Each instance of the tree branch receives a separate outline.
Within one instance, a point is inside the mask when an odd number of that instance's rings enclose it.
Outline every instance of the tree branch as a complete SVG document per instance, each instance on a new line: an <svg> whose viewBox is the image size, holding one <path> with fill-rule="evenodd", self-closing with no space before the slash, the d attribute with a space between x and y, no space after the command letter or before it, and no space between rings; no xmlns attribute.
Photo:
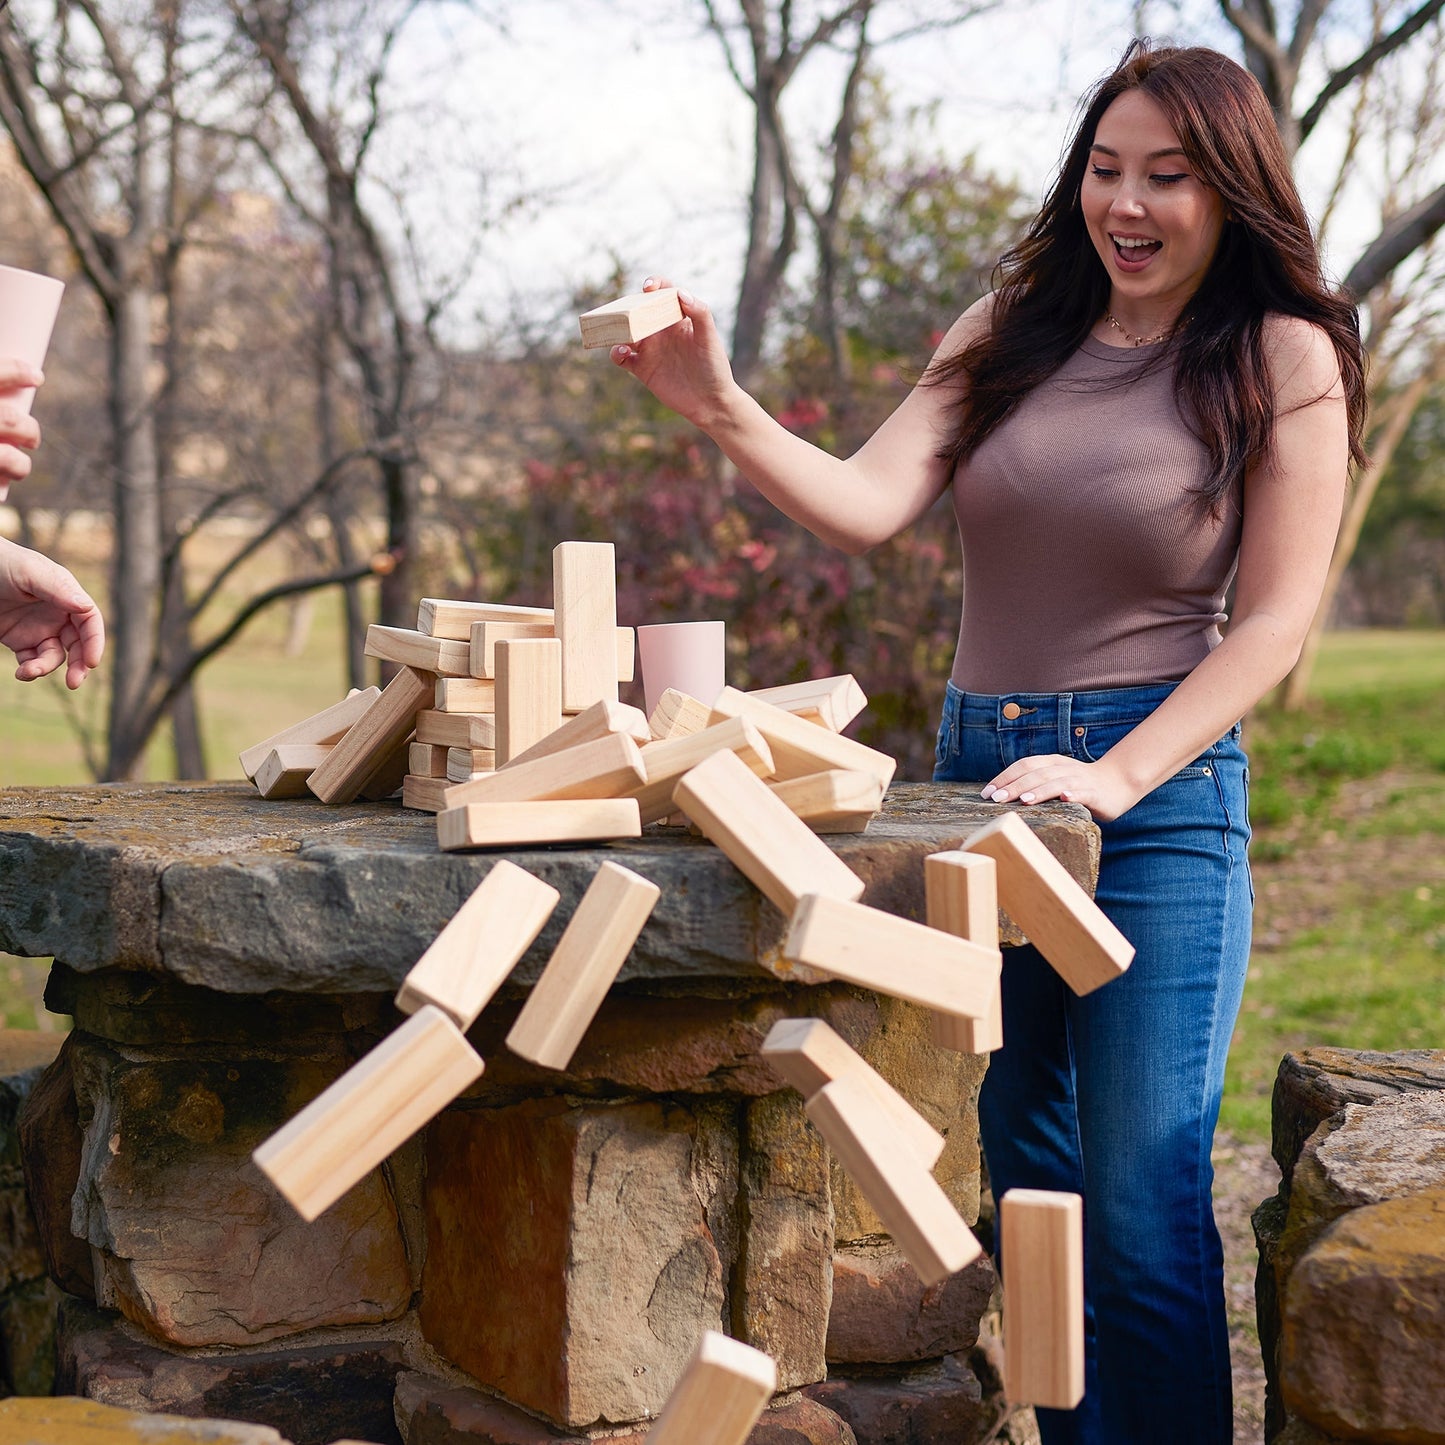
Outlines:
<svg viewBox="0 0 1445 1445"><path fill-rule="evenodd" d="M1352 265L1343 282L1344 288L1357 299L1363 299L1389 276L1397 266L1432 239L1445 225L1445 185L1442 185L1413 206L1392 219Z"/></svg>

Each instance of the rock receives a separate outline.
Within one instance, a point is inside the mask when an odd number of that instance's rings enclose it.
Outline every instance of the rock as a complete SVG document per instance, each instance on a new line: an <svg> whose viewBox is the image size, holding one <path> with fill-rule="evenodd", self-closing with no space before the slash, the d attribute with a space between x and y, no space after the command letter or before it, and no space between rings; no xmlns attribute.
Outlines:
<svg viewBox="0 0 1445 1445"><path fill-rule="evenodd" d="M554 1428L506 1402L470 1388L450 1386L414 1371L399 1377L396 1394L396 1414L408 1445L595 1445L644 1445L650 1427L619 1432L572 1431ZM803 1396L777 1400L764 1414L748 1438L747 1445L858 1445L853 1432L837 1415Z"/></svg>
<svg viewBox="0 0 1445 1445"><path fill-rule="evenodd" d="M830 1364L888 1364L934 1359L970 1349L978 1339L979 1322L990 1301L997 1279L992 1263L985 1255L938 1285L925 1288L916 1271L892 1244L846 1245L835 1254L833 1262L833 1299L827 1334L827 1358Z"/></svg>
<svg viewBox="0 0 1445 1445"><path fill-rule="evenodd" d="M344 1437L385 1445L401 1445L392 1407L396 1378L403 1366L403 1345L397 1340L370 1339L269 1349L200 1354L164 1349L108 1314L71 1300L64 1306L59 1337L57 1389L129 1410L152 1411L190 1417L240 1417L271 1427L298 1445L325 1445Z"/></svg>
<svg viewBox="0 0 1445 1445"><path fill-rule="evenodd" d="M1445 1186L1351 1210L1329 1227L1295 1263L1284 1296L1281 1373L1284 1401L1289 1410L1320 1429L1356 1439L1407 1441L1414 1445L1441 1445L1445 1440L1445 1395L1439 1377L1445 1350Z"/></svg>
<svg viewBox="0 0 1445 1445"><path fill-rule="evenodd" d="M21 1395L49 1395L54 1390L55 1354L58 1312L65 1296L47 1276L14 1286L0 1301L0 1392Z"/></svg>
<svg viewBox="0 0 1445 1445"><path fill-rule="evenodd" d="M93 1264L88 1243L76 1237L72 1227L73 1198L79 1178L82 1142L71 1061L78 1035L67 1034L58 1055L30 1091L18 1113L17 1122L26 1191L49 1275L63 1290L79 1297L94 1300Z"/></svg>
<svg viewBox="0 0 1445 1445"><path fill-rule="evenodd" d="M1283 1056L1274 1085L1272 1110L1273 1156L1280 1167L1286 1191L1302 1146L1319 1125L1349 1104L1369 1105L1404 1093L1445 1089L1445 1050L1411 1050L1388 1053L1316 1047Z"/></svg>
<svg viewBox="0 0 1445 1445"><path fill-rule="evenodd" d="M427 1253L419 1315L426 1341L485 1386L565 1427L645 1419L660 1410L704 1329L723 1329L729 1314L728 1287L736 1257L738 1172L736 1109L702 1099L685 1108L658 1101L609 1105L542 1100L502 1109L448 1110L427 1135Z"/></svg>
<svg viewBox="0 0 1445 1445"><path fill-rule="evenodd" d="M882 1374L835 1376L820 1384L808 1387L805 1393L850 1424L859 1445L937 1445L937 1441L958 1445L984 1438L1001 1417L998 1401L985 1399L978 1379L963 1357L955 1355L907 1370Z"/></svg>
<svg viewBox="0 0 1445 1445"><path fill-rule="evenodd" d="M83 1035L78 1035L71 1057L84 1141L72 1226L95 1250L97 1302L121 1311L163 1341L182 1346L250 1345L317 1327L381 1322L399 1316L408 1305L414 1286L392 1194L381 1171L373 1171L314 1223L306 1224L251 1163L251 1151L340 1073L348 1060L338 1054L328 1063L232 1056L228 1062L194 1057L134 1061Z"/></svg>
<svg viewBox="0 0 1445 1445"><path fill-rule="evenodd" d="M1286 1417L1280 1395L1279 1372L1280 1317L1277 1264L1278 1243L1284 1233L1289 1205L1281 1192L1257 1206L1251 1217L1258 1257L1255 1280L1256 1313L1265 1379L1265 1439L1272 1440L1284 1426Z"/></svg>
<svg viewBox="0 0 1445 1445"><path fill-rule="evenodd" d="M829 1155L818 1133L808 1124L799 1096L792 1089L752 1101L746 1109L741 1177L743 1231L733 1318L741 1339L772 1356L778 1368L778 1389L785 1391L823 1379L827 1373L825 1350L832 1293L833 1214L829 1190Z"/></svg>
<svg viewBox="0 0 1445 1445"><path fill-rule="evenodd" d="M169 1415L141 1413L82 1399L17 1398L0 1400L0 1438L21 1445L290 1445L274 1429L235 1421L190 1419Z"/></svg>

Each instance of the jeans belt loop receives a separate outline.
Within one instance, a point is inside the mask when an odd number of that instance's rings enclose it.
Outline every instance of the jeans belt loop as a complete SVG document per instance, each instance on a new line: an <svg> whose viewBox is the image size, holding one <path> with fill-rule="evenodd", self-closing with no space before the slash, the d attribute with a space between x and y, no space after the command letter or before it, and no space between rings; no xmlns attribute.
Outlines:
<svg viewBox="0 0 1445 1445"><path fill-rule="evenodd" d="M1065 756L1073 756L1071 732L1072 704L1073 693L1063 693L1058 695L1057 716L1057 752Z"/></svg>

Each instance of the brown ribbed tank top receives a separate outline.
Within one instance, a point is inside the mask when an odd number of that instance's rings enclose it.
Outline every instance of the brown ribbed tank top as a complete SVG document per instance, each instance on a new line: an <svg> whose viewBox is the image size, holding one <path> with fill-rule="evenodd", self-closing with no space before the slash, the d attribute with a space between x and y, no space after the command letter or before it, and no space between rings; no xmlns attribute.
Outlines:
<svg viewBox="0 0 1445 1445"><path fill-rule="evenodd" d="M1239 506L1228 500L1216 521L1198 495L1210 471L1207 451L1182 418L1173 391L1173 365L1154 348L1114 348L1090 338L1052 376L1034 389L957 471L952 488L964 555L964 599L953 683L975 693L1082 691L1176 681L1188 674L1220 640L1225 595L1236 565L1240 531Z"/></svg>

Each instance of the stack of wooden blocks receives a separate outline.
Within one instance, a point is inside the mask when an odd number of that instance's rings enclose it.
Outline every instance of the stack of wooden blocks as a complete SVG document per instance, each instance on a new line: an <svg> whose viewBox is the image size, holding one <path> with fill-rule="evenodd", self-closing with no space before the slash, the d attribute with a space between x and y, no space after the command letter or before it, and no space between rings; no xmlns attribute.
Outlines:
<svg viewBox="0 0 1445 1445"><path fill-rule="evenodd" d="M403 790L404 802L437 810L440 846L466 848L637 836L643 824L679 815L716 845L790 920L777 973L808 984L836 978L932 1009L937 1044L977 1054L1001 1047L999 903L1079 994L1101 986L1127 969L1133 950L1016 813L1004 812L952 850L925 860L926 924L864 905L864 882L817 833L863 829L880 808L895 761L840 733L867 701L851 676L748 693L729 688L707 703L670 691L649 717L617 702L618 681L631 676L631 635L617 626L612 546L567 542L555 550L556 609L545 611L424 600L416 633L373 628L367 649L402 665L386 689L364 691L243 754L243 765L267 797L311 794L332 803ZM407 976L395 1001L408 1020L256 1152L256 1162L304 1217L312 1220L479 1077L484 1066L465 1033L537 937L560 898L555 889L509 861L500 859ZM927 1284L942 1281L978 1255L978 1243L931 1173L944 1141L881 1076L819 1019L784 1019L762 1047ZM1002 1199L1008 1391L1014 1400L1068 1408L1082 1396L1082 1218L1077 1196L1015 1190ZM511 1050L543 1066L563 1070L653 910L660 892L650 881L611 861L600 867L506 1041ZM770 1392L766 1367L707 1340L655 1438L742 1442ZM742 1391L729 1433L697 1434L695 1400L713 1396Z"/></svg>

